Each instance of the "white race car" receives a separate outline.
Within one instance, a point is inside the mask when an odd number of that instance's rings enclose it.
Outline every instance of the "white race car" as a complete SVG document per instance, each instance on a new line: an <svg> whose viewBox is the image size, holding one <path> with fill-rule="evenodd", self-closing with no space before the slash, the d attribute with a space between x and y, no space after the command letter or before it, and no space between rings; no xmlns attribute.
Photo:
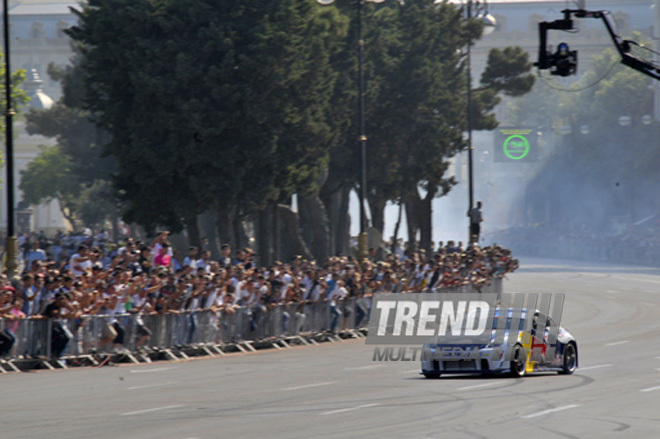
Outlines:
<svg viewBox="0 0 660 439"><path fill-rule="evenodd" d="M546 318L545 329L538 327L539 312L535 313L531 331L525 331L526 310L522 310L519 326L512 332L510 326L514 309L508 309L506 330L500 344L494 341L500 313L497 307L494 317L491 342L484 345L453 345L428 343L423 346L422 351L421 373L427 378L437 378L444 374L509 374L516 377L521 377L528 373L554 371L564 374L571 374L578 368L578 345L574 337L561 326L557 326L552 319ZM552 327L556 331L555 336L549 337ZM539 329L544 332L542 338Z"/></svg>

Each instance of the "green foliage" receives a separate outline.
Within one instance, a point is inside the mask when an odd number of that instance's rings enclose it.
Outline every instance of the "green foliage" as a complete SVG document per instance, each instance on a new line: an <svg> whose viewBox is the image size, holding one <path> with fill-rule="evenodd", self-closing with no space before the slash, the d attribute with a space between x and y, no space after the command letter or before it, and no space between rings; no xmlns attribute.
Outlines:
<svg viewBox="0 0 660 439"><path fill-rule="evenodd" d="M148 228L164 225L176 231L183 227L183 218L197 215L217 204L257 209L302 187L310 186L320 167L326 162L330 131L327 121L327 103L334 89L334 75L327 64L333 48L323 36L334 31L333 17L320 14L312 2L286 1L217 2L212 0L112 1L92 0L79 14L80 24L70 30L71 37L82 46L85 56L83 66L87 87L86 108L96 116L97 123L112 136L104 152L116 158L118 165L114 183L126 205L126 220L138 222Z"/></svg>
<svg viewBox="0 0 660 439"><path fill-rule="evenodd" d="M41 153L27 165L27 169L20 171L21 177L20 188L23 192L23 200L32 205L38 205L53 200L57 200L63 213L72 224L72 214L75 210L80 187L76 177L71 168L71 162L68 156L62 152L61 146L41 146Z"/></svg>
<svg viewBox="0 0 660 439"><path fill-rule="evenodd" d="M19 86L26 78L25 70L19 69L14 72L11 76L11 91L12 107L15 112L19 113L29 100L28 96L26 94ZM0 51L0 83L3 85L0 88L0 105L4 114L6 107L5 67L4 54ZM0 137L1 135L3 140L5 136L5 120L4 116L0 122ZM2 163L2 154L0 154L0 166Z"/></svg>
<svg viewBox="0 0 660 439"><path fill-rule="evenodd" d="M547 79L539 82L531 94L521 99L513 101L507 118L515 122L555 128L555 153L546 161L530 186L533 198L546 200L551 212L572 211L570 218L559 214L552 218L558 225L573 229L589 224L592 229L607 228L610 218L626 216L633 219L652 214L660 207L660 200L654 189L660 182L655 169L660 157L660 153L650 141L660 133L657 121L647 126L642 123L643 115L653 115L653 94L649 89L649 78L621 64L619 55L613 49L593 58L593 67L565 92L548 87L563 87ZM632 126L622 127L618 123L621 116L630 116ZM560 135L559 126L572 126L572 134ZM581 126L588 127L588 133L581 133Z"/></svg>

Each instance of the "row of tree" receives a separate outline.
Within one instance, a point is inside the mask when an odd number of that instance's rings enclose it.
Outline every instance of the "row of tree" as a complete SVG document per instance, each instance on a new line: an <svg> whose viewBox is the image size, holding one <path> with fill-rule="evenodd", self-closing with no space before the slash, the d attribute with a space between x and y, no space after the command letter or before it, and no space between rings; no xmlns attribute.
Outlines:
<svg viewBox="0 0 660 439"><path fill-rule="evenodd" d="M317 258L349 250L348 200L351 190L359 190L360 153L357 108L357 30L355 2L338 0L331 6L321 6L314 0L219 2L212 0L89 0L76 14L80 22L68 31L77 52L71 66L48 71L63 84L64 96L52 109L28 114L28 130L57 138L57 146L46 149L22 176L25 199L32 203L58 197L68 215L91 224L120 216L151 231L162 226L176 232L186 230L190 243L200 243L200 236L207 235L214 241L245 245L245 224L254 224L262 258L275 257L279 248ZM363 5L366 130L368 134L367 198L373 227L383 232L385 203L392 202L405 206L410 241L431 249L431 200L449 191L456 182L447 175L448 160L466 147L466 47L480 37L483 25L476 19L466 19L460 7L445 3L434 5L434 0L411 0L400 6L397 2ZM497 123L492 110L499 102L499 94L518 96L530 90L534 82L527 55L519 47L491 51L479 85L474 87L472 113L474 129L493 129ZM41 184L48 170L58 169L57 181ZM300 218L289 208L296 193Z"/></svg>

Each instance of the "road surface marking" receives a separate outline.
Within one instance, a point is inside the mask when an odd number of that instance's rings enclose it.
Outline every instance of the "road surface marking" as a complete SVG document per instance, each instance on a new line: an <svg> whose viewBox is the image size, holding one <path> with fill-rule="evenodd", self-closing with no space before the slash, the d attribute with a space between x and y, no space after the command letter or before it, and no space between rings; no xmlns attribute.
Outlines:
<svg viewBox="0 0 660 439"><path fill-rule="evenodd" d="M175 381L172 382L158 383L155 384L138 386L128 387L127 390L137 390L151 388L156 387L167 386L179 383Z"/></svg>
<svg viewBox="0 0 660 439"><path fill-rule="evenodd" d="M163 367L161 368L150 369L140 370L132 370L129 372L134 373L143 373L158 372L163 371L176 369L178 367Z"/></svg>
<svg viewBox="0 0 660 439"><path fill-rule="evenodd" d="M605 344L605 346L613 346L623 344L629 343L631 341L627 340L623 340L623 341L614 342Z"/></svg>
<svg viewBox="0 0 660 439"><path fill-rule="evenodd" d="M322 415L328 415L346 412L356 410L363 408L378 406L379 404L373 403L375 404L366 404L354 407L342 409L340 409L319 413Z"/></svg>
<svg viewBox="0 0 660 439"><path fill-rule="evenodd" d="M644 388L646 389L641 389L640 392L648 392L658 390L660 390L660 386L654 386L656 387Z"/></svg>
<svg viewBox="0 0 660 439"><path fill-rule="evenodd" d="M154 408L130 412L122 413L122 416L128 416L141 414L159 411L182 407L185 405L172 405L168 406Z"/></svg>
<svg viewBox="0 0 660 439"><path fill-rule="evenodd" d="M494 385L499 384L499 382L490 382L492 383L487 383L483 384L475 385L464 387L459 388L456 390L468 390L477 388L486 387Z"/></svg>
<svg viewBox="0 0 660 439"><path fill-rule="evenodd" d="M542 411L527 415L521 417L524 419L528 419L553 413L578 407L579 407L579 405L574 404L555 408Z"/></svg>
<svg viewBox="0 0 660 439"><path fill-rule="evenodd" d="M344 368L344 370L365 370L377 368L382 367L382 365L369 365L371 366L354 367Z"/></svg>
<svg viewBox="0 0 660 439"><path fill-rule="evenodd" d="M585 367L581 367L577 370L582 371L596 369L600 368L604 368L612 366L612 364L601 364L603 365L598 365Z"/></svg>
<svg viewBox="0 0 660 439"><path fill-rule="evenodd" d="M333 384L336 382L322 382L320 383L316 383L305 385L298 386L294 387L289 387L281 389L284 391L295 390L323 386Z"/></svg>

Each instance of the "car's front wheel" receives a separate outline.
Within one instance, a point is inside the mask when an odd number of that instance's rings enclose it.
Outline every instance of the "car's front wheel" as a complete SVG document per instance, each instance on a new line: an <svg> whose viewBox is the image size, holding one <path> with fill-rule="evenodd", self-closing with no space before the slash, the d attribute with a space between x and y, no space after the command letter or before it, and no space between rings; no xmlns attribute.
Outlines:
<svg viewBox="0 0 660 439"><path fill-rule="evenodd" d="M521 345L515 345L512 359L510 363L510 372L512 376L517 377L523 377L526 372L526 364L525 353Z"/></svg>
<svg viewBox="0 0 660 439"><path fill-rule="evenodd" d="M570 342L566 347L564 351L563 362L563 370L559 373L566 374L572 374L576 370L577 366L577 349L574 343Z"/></svg>

